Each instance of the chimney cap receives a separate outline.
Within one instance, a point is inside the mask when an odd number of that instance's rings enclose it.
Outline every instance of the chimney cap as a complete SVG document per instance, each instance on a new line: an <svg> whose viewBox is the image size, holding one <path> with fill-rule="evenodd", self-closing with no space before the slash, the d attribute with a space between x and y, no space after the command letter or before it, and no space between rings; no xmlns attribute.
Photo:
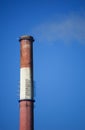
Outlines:
<svg viewBox="0 0 85 130"><path fill-rule="evenodd" d="M34 41L34 38L32 36L26 35L21 36L19 37L19 41L24 40L28 40L32 42Z"/></svg>

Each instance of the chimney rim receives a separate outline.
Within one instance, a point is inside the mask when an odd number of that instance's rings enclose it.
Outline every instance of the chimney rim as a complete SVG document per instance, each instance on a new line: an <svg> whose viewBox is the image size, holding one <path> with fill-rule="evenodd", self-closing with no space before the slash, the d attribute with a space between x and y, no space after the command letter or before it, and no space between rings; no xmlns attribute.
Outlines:
<svg viewBox="0 0 85 130"><path fill-rule="evenodd" d="M21 42L21 40L28 40L32 42L34 42L34 38L31 36L27 35L23 35L19 37L19 42Z"/></svg>

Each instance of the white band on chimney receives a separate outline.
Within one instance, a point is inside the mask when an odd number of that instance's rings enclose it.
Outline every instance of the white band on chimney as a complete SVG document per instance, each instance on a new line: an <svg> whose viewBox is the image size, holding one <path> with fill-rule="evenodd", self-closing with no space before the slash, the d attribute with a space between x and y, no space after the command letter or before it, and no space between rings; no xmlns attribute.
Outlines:
<svg viewBox="0 0 85 130"><path fill-rule="evenodd" d="M31 100L32 98L32 89L31 76L31 70L28 66L27 68L21 68L20 71L20 100L28 99Z"/></svg>

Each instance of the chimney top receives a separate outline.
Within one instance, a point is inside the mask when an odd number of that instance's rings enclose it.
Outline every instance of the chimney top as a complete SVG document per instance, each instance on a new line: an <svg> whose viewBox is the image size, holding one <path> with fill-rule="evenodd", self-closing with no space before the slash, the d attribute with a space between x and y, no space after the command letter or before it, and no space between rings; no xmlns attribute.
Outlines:
<svg viewBox="0 0 85 130"><path fill-rule="evenodd" d="M24 40L28 40L32 42L34 41L34 38L32 36L24 35L19 37L19 41Z"/></svg>

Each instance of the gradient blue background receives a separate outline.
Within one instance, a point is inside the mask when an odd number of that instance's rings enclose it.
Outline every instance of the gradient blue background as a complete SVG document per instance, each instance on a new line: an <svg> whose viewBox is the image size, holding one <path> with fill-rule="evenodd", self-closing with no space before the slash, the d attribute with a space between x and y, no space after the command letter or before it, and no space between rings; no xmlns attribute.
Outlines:
<svg viewBox="0 0 85 130"><path fill-rule="evenodd" d="M85 130L85 38L85 24L83 25L81 24L85 22L85 1L83 0L35 0L0 0L0 130L19 130L19 105L18 101L19 97L19 83L20 51L20 45L18 41L19 36L26 34L31 35L35 38L34 47L34 71L35 93L35 99L36 101L34 106L35 118L35 130ZM70 27L69 32L65 32L66 34L61 36L62 30L65 31L65 28L68 30L67 24L66 24L64 29L60 28L64 20L71 16L72 13L74 20L77 15L77 18L75 26L71 26L78 28L79 34L78 33L75 39L73 30L72 33L72 37L70 37ZM59 31L60 29L59 40L57 29L53 28L54 24L51 23L56 23L60 26ZM50 25L53 25L50 30ZM78 21L78 27L76 25ZM49 35L49 30L51 31Z"/></svg>

